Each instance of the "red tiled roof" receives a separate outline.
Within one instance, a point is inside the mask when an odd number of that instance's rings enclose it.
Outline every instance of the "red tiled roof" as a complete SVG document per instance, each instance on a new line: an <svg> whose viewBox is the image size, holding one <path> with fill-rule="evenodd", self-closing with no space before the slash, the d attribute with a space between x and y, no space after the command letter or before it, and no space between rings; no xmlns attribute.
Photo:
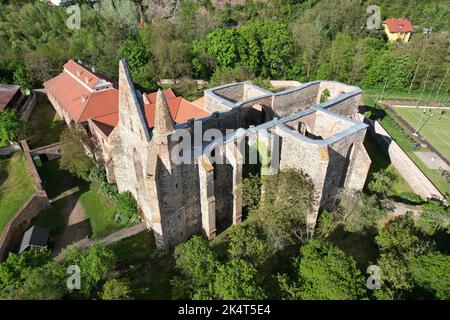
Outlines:
<svg viewBox="0 0 450 320"><path fill-rule="evenodd" d="M66 70L69 70L65 67L64 72L44 83L44 86L47 92L51 93L75 122L82 122L101 116L118 112L118 90L114 88L107 89L102 91L92 91L74 77L75 76ZM88 72L85 68L86 74ZM70 62L65 65L67 66Z"/></svg>
<svg viewBox="0 0 450 320"><path fill-rule="evenodd" d="M173 91L169 88L162 90L162 91L167 100L171 99L176 98L176 96ZM157 92L151 92L153 93L145 94L151 105L152 104L156 103L156 98Z"/></svg>
<svg viewBox="0 0 450 320"><path fill-rule="evenodd" d="M0 111L2 111L10 102L20 89L20 86L14 85L0 85Z"/></svg>
<svg viewBox="0 0 450 320"><path fill-rule="evenodd" d="M389 31L390 32L396 33L401 32L399 33L406 32L413 32L414 29L411 23L408 19L404 18L400 19L391 18L384 21L383 20L383 24L385 24Z"/></svg>
<svg viewBox="0 0 450 320"><path fill-rule="evenodd" d="M188 120L193 118L198 119L208 116L210 113L202 109L181 97L176 97L172 90L168 89L162 91L166 97L172 117L177 124L186 122ZM107 137L118 124L118 112L94 118L93 121L97 126ZM148 100L155 102L144 105L144 111L149 128L153 128L155 116L155 108L156 92L145 95L152 98Z"/></svg>
<svg viewBox="0 0 450 320"><path fill-rule="evenodd" d="M204 110L199 108L190 102L186 100L181 97L176 97L171 99L167 99L167 95L166 97L169 108L172 117L176 123L183 123L192 118L199 119L207 116L211 114ZM153 129L155 117L155 103L145 104L144 108L147 121L149 127Z"/></svg>
<svg viewBox="0 0 450 320"><path fill-rule="evenodd" d="M52 94L74 121L79 122L84 122L92 119L93 122L107 137L117 125L119 116L118 109L118 90L112 87L111 83L103 79L72 60L69 60L64 66L64 72L44 83L45 90ZM193 118L197 119L208 116L208 112L181 97L177 97L171 89L162 90L167 100L172 117L176 123L182 123ZM153 128L155 115L156 91L145 95L149 103L144 106L145 114L149 128ZM104 89L105 85L110 88Z"/></svg>

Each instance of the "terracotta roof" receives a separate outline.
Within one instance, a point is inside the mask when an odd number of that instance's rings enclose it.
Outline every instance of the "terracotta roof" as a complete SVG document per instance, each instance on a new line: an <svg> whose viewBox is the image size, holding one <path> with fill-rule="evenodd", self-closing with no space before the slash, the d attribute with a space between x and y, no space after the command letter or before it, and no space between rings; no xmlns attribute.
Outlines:
<svg viewBox="0 0 450 320"><path fill-rule="evenodd" d="M190 119L194 118L197 119L205 117L211 114L206 111L199 108L190 102L186 100L181 97L176 97L168 100L166 95L167 101L171 115L176 123L183 123ZM155 103L151 103L144 106L145 113L148 125L152 129L154 125L155 115Z"/></svg>
<svg viewBox="0 0 450 320"><path fill-rule="evenodd" d="M169 88L162 90L162 91L167 100L171 99L176 98L176 96L173 91ZM156 98L157 92L151 92L153 93L145 94L150 104L154 104L156 102Z"/></svg>
<svg viewBox="0 0 450 320"><path fill-rule="evenodd" d="M198 119L209 115L211 114L181 97L176 97L171 89L167 89L162 91L166 98L172 117L177 124L186 122L188 120L193 118ZM118 113L113 113L97 117L93 119L94 123L107 137L118 124ZM148 101L154 101L153 103L145 104L144 107L145 114L149 128L154 128L155 112L156 92L145 95L152 98Z"/></svg>
<svg viewBox="0 0 450 320"><path fill-rule="evenodd" d="M387 19L382 23L388 28L389 32L397 33L400 32L400 33L405 32L411 32L415 31L411 23L408 19L404 18L400 19L390 18L391 19Z"/></svg>
<svg viewBox="0 0 450 320"><path fill-rule="evenodd" d="M47 92L51 93L75 122L82 122L101 116L118 112L118 90L114 88L107 89L102 91L93 91L84 85L69 72L66 67L63 72L57 76L44 83L44 86Z"/></svg>
<svg viewBox="0 0 450 320"><path fill-rule="evenodd" d="M69 60L64 66L64 70L71 74L74 77L80 81L84 85L94 90L99 89L106 88L104 87L112 86L112 83L102 78L97 74L89 70L80 64L73 60Z"/></svg>
<svg viewBox="0 0 450 320"><path fill-rule="evenodd" d="M20 89L20 86L14 85L0 85L0 111L1 111L6 108L6 107L17 93Z"/></svg>
<svg viewBox="0 0 450 320"><path fill-rule="evenodd" d="M204 100L205 100L204 96L192 102L192 104L193 104L201 108L202 109L204 109Z"/></svg>
<svg viewBox="0 0 450 320"><path fill-rule="evenodd" d="M119 98L117 89L113 88L111 83L99 77L99 75L88 70L81 65L70 59L64 66L64 72L44 83L45 90L49 93L51 93L75 122L83 122L91 120L107 137L117 125L119 116L118 111L118 106ZM162 90L167 100L172 117L176 123L182 123L193 118L197 119L208 116L208 112L181 97L177 97L171 89ZM144 105L145 114L150 129L154 127L156 92L144 94L144 101L149 102Z"/></svg>

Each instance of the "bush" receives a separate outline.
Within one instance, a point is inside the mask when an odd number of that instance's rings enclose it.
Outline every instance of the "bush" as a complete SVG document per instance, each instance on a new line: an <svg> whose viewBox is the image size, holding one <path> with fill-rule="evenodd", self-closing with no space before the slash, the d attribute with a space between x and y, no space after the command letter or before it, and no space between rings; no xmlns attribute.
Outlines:
<svg viewBox="0 0 450 320"><path fill-rule="evenodd" d="M109 279L103 286L103 290L101 294L101 299L104 300L128 300L131 298L130 295L130 291L129 287L125 283L121 282L116 279Z"/></svg>
<svg viewBox="0 0 450 320"><path fill-rule="evenodd" d="M112 184L106 183L108 182L105 182L101 183L99 188L99 192L106 196L110 201L116 201L116 199L118 195L118 191L116 186Z"/></svg>
<svg viewBox="0 0 450 320"><path fill-rule="evenodd" d="M19 137L23 130L23 124L15 110L5 110L0 113L0 146L6 145L11 141L15 141L19 139Z"/></svg>
<svg viewBox="0 0 450 320"><path fill-rule="evenodd" d="M96 166L92 168L89 173L89 179L92 183L93 182L103 183L107 181L106 176L106 172L104 168L100 168Z"/></svg>
<svg viewBox="0 0 450 320"><path fill-rule="evenodd" d="M137 203L131 192L128 191L124 192L118 193L115 200L116 204L116 219L123 221L125 223L136 223L139 219L139 215Z"/></svg>

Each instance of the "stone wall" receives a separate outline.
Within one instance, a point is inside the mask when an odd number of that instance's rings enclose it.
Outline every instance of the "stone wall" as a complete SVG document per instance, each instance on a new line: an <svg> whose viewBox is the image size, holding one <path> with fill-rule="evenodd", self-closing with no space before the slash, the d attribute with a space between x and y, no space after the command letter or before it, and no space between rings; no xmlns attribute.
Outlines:
<svg viewBox="0 0 450 320"><path fill-rule="evenodd" d="M34 193L14 216L6 225L0 238L0 262L7 258L8 252L17 252L19 247L24 233L30 226L31 220L38 215L41 211L50 207L50 204L47 195L45 191L39 191Z"/></svg>
<svg viewBox="0 0 450 320"><path fill-rule="evenodd" d="M444 200L443 196L432 183L400 147L391 137L378 121L372 121L368 119L364 121L370 124L369 133L380 146L383 151L388 154L393 165L414 191L417 194L425 200L431 198L435 198Z"/></svg>
<svg viewBox="0 0 450 320"><path fill-rule="evenodd" d="M41 147L31 150L30 149L30 154L32 158L36 156L39 156L44 154L47 155L48 159L51 160L57 159L61 157L62 148L62 144L63 143L60 142Z"/></svg>
<svg viewBox="0 0 450 320"><path fill-rule="evenodd" d="M37 93L33 91L29 97L27 99L23 105L20 111L20 117L22 121L27 122L37 102Z"/></svg>
<svg viewBox="0 0 450 320"><path fill-rule="evenodd" d="M334 112L341 115L353 117L357 113L357 109L360 104L361 106L361 92L358 93L350 93L345 97L340 100L336 101L331 101L324 104L324 109Z"/></svg>
<svg viewBox="0 0 450 320"><path fill-rule="evenodd" d="M42 182L30 154L30 151L26 140L22 140L21 144L26 160L27 166L32 174L37 191L32 195L10 220L5 226L0 237L0 261L6 258L8 252L17 250L20 245L24 233L30 226L31 220L38 215L41 211L50 207L50 203L46 193L42 186Z"/></svg>
<svg viewBox="0 0 450 320"><path fill-rule="evenodd" d="M302 111L315 105L317 98L319 87L319 83L312 83L304 87L300 87L289 90L284 91L280 93L274 94L273 99L272 108L276 115L280 118L297 112Z"/></svg>

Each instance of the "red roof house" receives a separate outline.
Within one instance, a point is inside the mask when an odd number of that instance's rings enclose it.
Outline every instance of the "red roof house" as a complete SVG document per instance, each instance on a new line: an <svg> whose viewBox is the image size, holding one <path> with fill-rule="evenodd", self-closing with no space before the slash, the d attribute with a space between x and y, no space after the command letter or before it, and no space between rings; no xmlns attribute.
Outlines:
<svg viewBox="0 0 450 320"><path fill-rule="evenodd" d="M414 30L413 26L409 20L405 18L399 19L394 18L390 18L383 21L382 25L387 36L389 41L392 42L399 40L403 42L408 42L411 34Z"/></svg>

